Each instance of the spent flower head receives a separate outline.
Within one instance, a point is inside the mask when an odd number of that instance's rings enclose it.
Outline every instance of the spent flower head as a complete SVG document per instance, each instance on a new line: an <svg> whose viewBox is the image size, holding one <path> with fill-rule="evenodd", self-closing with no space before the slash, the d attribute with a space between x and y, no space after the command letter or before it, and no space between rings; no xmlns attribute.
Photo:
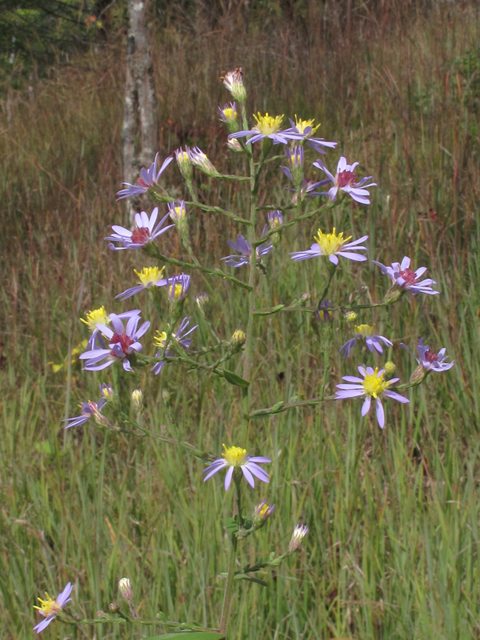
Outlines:
<svg viewBox="0 0 480 640"><path fill-rule="evenodd" d="M63 591L58 595L56 599L52 599L46 592L45 594L46 598L44 599L38 598L40 606L34 606L44 618L42 621L33 628L38 634L48 626L61 611L62 608L71 600L70 596L73 589L72 585L69 581Z"/></svg>
<svg viewBox="0 0 480 640"><path fill-rule="evenodd" d="M212 177L219 177L221 174L217 170L204 152L198 147L194 147L190 152L191 156L191 160L194 166L198 168L206 174Z"/></svg>
<svg viewBox="0 0 480 640"><path fill-rule="evenodd" d="M319 229L317 234L314 238L316 241L309 250L294 252L290 254L294 261L300 261L321 256L328 256L329 261L334 265L338 265L338 256L351 260L359 262L368 260L365 256L354 253L358 251L367 251L367 247L359 246L363 242L369 238L366 235L357 240L350 242L351 236L347 238L343 238L343 232L337 235L334 227L333 232L329 234L325 234Z"/></svg>
<svg viewBox="0 0 480 640"><path fill-rule="evenodd" d="M385 423L384 410L380 397L385 396L402 403L409 403L408 399L389 389L390 386L399 380L399 378L393 378L387 381L384 375L385 371L375 368L359 366L358 370L362 378L351 376L344 376L343 378L348 384L338 384L335 399L342 399L360 397L364 396L365 400L362 409L362 416L366 415L370 409L372 397L376 403L376 415L379 426L383 428Z"/></svg>
<svg viewBox="0 0 480 640"><path fill-rule="evenodd" d="M244 104L246 100L246 90L243 83L243 70L240 66L233 71L229 71L222 78L224 86L229 90L234 100L238 100L242 104Z"/></svg>
<svg viewBox="0 0 480 640"><path fill-rule="evenodd" d="M304 539L308 533L308 528L306 525L302 525L298 524L295 528L290 541L289 546L289 552L293 553L300 549L303 543Z"/></svg>
<svg viewBox="0 0 480 640"><path fill-rule="evenodd" d="M252 488L255 486L254 476L263 482L269 483L269 476L259 465L259 463L270 463L271 459L266 457L252 456L247 453L246 449L234 446L228 448L223 444L224 452L221 458L214 461L210 466L203 470L205 475L204 483L223 468L227 468L227 472L225 478L225 491L229 489L234 472L240 469L243 475Z"/></svg>

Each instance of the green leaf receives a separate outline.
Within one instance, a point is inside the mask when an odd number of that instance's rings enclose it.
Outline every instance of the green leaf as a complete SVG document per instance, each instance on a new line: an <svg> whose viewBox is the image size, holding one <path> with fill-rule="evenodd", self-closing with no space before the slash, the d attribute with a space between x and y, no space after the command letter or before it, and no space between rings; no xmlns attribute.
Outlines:
<svg viewBox="0 0 480 640"><path fill-rule="evenodd" d="M244 388L247 388L250 384L250 382L244 379L232 372L227 370L228 369L223 369L223 373L224 377L230 384Z"/></svg>
<svg viewBox="0 0 480 640"><path fill-rule="evenodd" d="M251 418L262 418L278 414L286 410L283 405L284 405L284 401L280 401L268 410L258 410L250 413L249 416Z"/></svg>
<svg viewBox="0 0 480 640"><path fill-rule="evenodd" d="M283 309L285 305L281 304L278 305L270 309L263 311L255 311L254 310L253 315L258 316L266 316L271 315L277 313L282 309Z"/></svg>
<svg viewBox="0 0 480 640"><path fill-rule="evenodd" d="M239 529L237 521L233 518L228 518L225 522L225 526L227 530L228 531L233 534L237 533Z"/></svg>
<svg viewBox="0 0 480 640"><path fill-rule="evenodd" d="M187 631L189 632L170 633L146 638L143 640L193 640L224 640L225 636L222 634L214 632L208 632L204 631L200 632L194 631Z"/></svg>
<svg viewBox="0 0 480 640"><path fill-rule="evenodd" d="M267 583L259 578L252 576L251 576L244 574L237 574L234 576L234 580L243 580L253 582L262 586L267 587Z"/></svg>

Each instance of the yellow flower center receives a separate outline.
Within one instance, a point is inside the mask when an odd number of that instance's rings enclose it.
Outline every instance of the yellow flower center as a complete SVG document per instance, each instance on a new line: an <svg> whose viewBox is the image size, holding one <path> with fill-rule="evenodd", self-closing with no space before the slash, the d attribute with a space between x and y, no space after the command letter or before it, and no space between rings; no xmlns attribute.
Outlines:
<svg viewBox="0 0 480 640"><path fill-rule="evenodd" d="M391 383L390 381L384 381L384 374L378 375L378 368L376 368L373 374L367 374L363 382L363 386L366 392L366 394L375 398L382 393L388 388Z"/></svg>
<svg viewBox="0 0 480 640"><path fill-rule="evenodd" d="M137 275L141 283L145 287L151 286L161 278L163 274L164 268L163 266L160 270L158 267L144 267L140 273L134 269L135 274Z"/></svg>
<svg viewBox="0 0 480 640"><path fill-rule="evenodd" d="M238 115L236 111L230 107L228 107L222 110L225 117L229 120L236 120Z"/></svg>
<svg viewBox="0 0 480 640"><path fill-rule="evenodd" d="M396 365L391 361L387 361L384 366L386 374L393 374L396 368Z"/></svg>
<svg viewBox="0 0 480 640"><path fill-rule="evenodd" d="M371 336L372 336L374 332L375 324L372 326L367 325L369 324L363 324L359 325L355 325L355 333L360 335L364 337Z"/></svg>
<svg viewBox="0 0 480 640"><path fill-rule="evenodd" d="M318 235L314 237L319 246L322 251L323 255L332 255L336 253L341 249L344 244L350 240L352 236L350 236L347 238L343 238L343 232L336 236L336 230L334 227L332 234L323 234L319 228Z"/></svg>
<svg viewBox="0 0 480 640"><path fill-rule="evenodd" d="M173 291L173 285L169 285L168 292L169 290L169 295L171 298L173 293L173 299L177 300L181 297L183 289L182 284L178 283L176 283Z"/></svg>
<svg viewBox="0 0 480 640"><path fill-rule="evenodd" d="M290 150L289 153L289 164L292 166L297 166L301 164L301 157L300 153L296 154L294 150Z"/></svg>
<svg viewBox="0 0 480 640"><path fill-rule="evenodd" d="M239 447L232 446L228 448L223 443L224 452L222 455L227 462L229 466L237 467L242 465L246 459L247 451Z"/></svg>
<svg viewBox="0 0 480 640"><path fill-rule="evenodd" d="M189 164L190 164L190 157L187 151L182 151L178 154L177 158L177 162L180 164L182 163Z"/></svg>
<svg viewBox="0 0 480 640"><path fill-rule="evenodd" d="M160 332L158 331L155 333L159 334L154 337L154 344L159 347L162 348L164 347L166 341L167 335L165 331Z"/></svg>
<svg viewBox="0 0 480 640"><path fill-rule="evenodd" d="M86 316L86 320L80 318L81 321L88 326L89 329L92 333L96 328L96 324L100 324L109 325L110 319L106 312L105 307L103 306L98 309L87 312Z"/></svg>
<svg viewBox="0 0 480 640"><path fill-rule="evenodd" d="M38 609L43 616L48 617L53 615L57 615L61 610L61 607L56 600L51 598L46 592L45 595L47 599L43 600L39 597L38 600L42 606L34 606L35 609Z"/></svg>
<svg viewBox="0 0 480 640"><path fill-rule="evenodd" d="M274 117L270 116L267 112L263 117L258 111L258 116L254 114L253 118L254 117L257 123L254 127L254 130L266 136L272 134L276 132L280 129L284 115Z"/></svg>
<svg viewBox="0 0 480 640"><path fill-rule="evenodd" d="M306 128L308 127L312 127L312 131L307 135L312 135L317 131L320 126L320 124L315 127L313 126L314 124L314 119L307 120L303 120L299 119L295 114L295 125L299 133L303 134L304 133Z"/></svg>
<svg viewBox="0 0 480 640"><path fill-rule="evenodd" d="M257 512L258 516L261 518L263 518L269 509L270 508L268 504L266 502Z"/></svg>

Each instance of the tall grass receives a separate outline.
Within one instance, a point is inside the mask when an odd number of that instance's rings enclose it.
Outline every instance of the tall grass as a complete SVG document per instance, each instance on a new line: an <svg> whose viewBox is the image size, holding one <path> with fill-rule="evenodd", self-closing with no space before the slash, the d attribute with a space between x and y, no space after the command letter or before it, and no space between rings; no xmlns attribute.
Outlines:
<svg viewBox="0 0 480 640"><path fill-rule="evenodd" d="M396 336L391 356L404 380L416 363L399 348L400 339L412 346L421 335L434 347L446 346L457 365L411 392L408 408L387 407L387 427L381 433L373 421L361 419L356 403L290 412L254 423L250 447L274 454L269 498L278 505L275 516L253 545L243 546L241 561L268 554L273 545L285 546L299 517L311 528L305 550L268 580L269 586L241 585L233 604L232 638L468 639L480 638L478 452L480 349L479 324L479 152L478 105L479 15L474 3L434 3L420 10L414 4L376 3L376 10L354 3L349 15L343 3L308 3L290 23L267 9L246 28L240 17L226 14L210 32L199 16L195 34L186 23L170 22L157 34L154 45L160 126L159 148L164 156L182 144L199 144L217 166L242 172L241 163L227 154L215 107L228 99L218 78L222 70L244 66L250 110L313 117L322 122L321 136L339 142L339 149L380 184L371 207L349 211L354 234L369 233L371 256L385 263L409 255L437 280L441 295L428 300L403 300L397 313L372 315L387 336ZM74 608L90 617L116 599L116 581L125 574L131 577L141 615L154 618L160 608L172 619L193 619L212 626L219 618L227 543L221 514L228 515L231 500L218 485L203 486L200 462L173 448L87 427L66 435L59 420L75 413L77 401L96 397L100 376L82 374L77 362L54 373L49 363L68 362L68 351L86 337L77 317L104 303L109 310L124 310L113 297L131 284L139 256L108 253L103 237L124 214L114 198L122 179L120 163L123 73L121 48L114 45L83 57L34 88L34 100L20 93L12 97L10 121L4 103L0 112L0 169L2 305L0 484L0 636L7 638L30 638L34 599L44 591L58 591L68 579L75 583ZM214 452L237 436L240 417L238 391L223 383L170 366L155 380L145 373L132 375L131 386L143 385L148 405L144 419L156 430L169 429L174 418L186 439ZM311 397L321 389L324 362L316 324L298 312L258 318L253 403L259 408L277 401ZM318 263L298 267L286 259L287 250L303 247L322 220L284 237L259 295L264 306L322 292L324 272ZM196 215L191 228L196 253L209 265L228 252L226 241L243 230L210 215ZM192 289L210 289L216 331L227 338L245 317L242 295L194 275ZM377 268L342 269L335 280L341 301L365 284L379 301L388 284ZM196 185L205 201L241 212L246 199L243 188L205 179ZM133 638L160 632L161 627L137 630L108 626L69 631L56 624L49 633L78 638ZM288 201L281 175L272 169L265 178L269 204ZM329 388L355 365L333 357ZM182 255L177 238L165 235L166 255ZM182 182L172 167L167 176L181 195ZM341 324L334 341L337 351L349 331ZM329 152L326 161L332 169L337 154ZM154 309L140 301L147 317ZM199 329L197 343L209 340ZM264 496L255 490L250 504Z"/></svg>

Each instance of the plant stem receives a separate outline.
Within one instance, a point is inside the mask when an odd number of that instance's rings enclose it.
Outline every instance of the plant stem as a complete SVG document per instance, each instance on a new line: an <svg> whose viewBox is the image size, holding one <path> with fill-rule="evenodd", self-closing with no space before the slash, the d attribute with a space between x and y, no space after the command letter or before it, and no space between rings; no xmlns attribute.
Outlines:
<svg viewBox="0 0 480 640"><path fill-rule="evenodd" d="M224 599L222 608L222 612L220 624L220 633L226 635L232 596L233 585L235 573L235 565L238 540L236 534L232 534L231 539L231 545L229 557L228 571L224 594ZM240 488L234 472L234 479L236 491L237 510L239 521L241 521L241 515L240 511L241 505Z"/></svg>

